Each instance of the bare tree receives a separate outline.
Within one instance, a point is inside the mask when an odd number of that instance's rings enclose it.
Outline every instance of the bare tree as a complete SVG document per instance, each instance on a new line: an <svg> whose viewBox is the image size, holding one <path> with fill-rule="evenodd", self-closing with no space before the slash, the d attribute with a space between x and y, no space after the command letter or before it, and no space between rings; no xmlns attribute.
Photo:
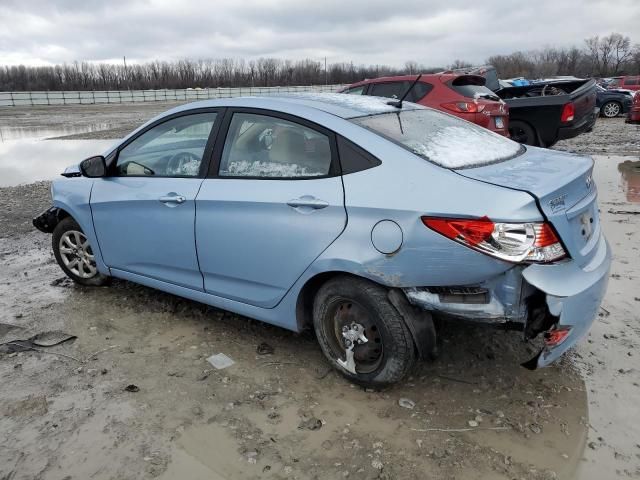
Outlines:
<svg viewBox="0 0 640 480"><path fill-rule="evenodd" d="M613 74L615 75L620 73L622 65L632 58L634 52L632 47L631 40L628 36L625 37L618 33L612 33L609 38L610 38L613 45Z"/></svg>
<svg viewBox="0 0 640 480"><path fill-rule="evenodd" d="M324 63L313 59L292 61L273 58L261 58L246 62L242 59L223 58L219 59L190 60L186 59L173 62L159 61L130 65L81 62L51 66L0 66L0 90L10 91L29 90L91 90L261 86L325 84ZM630 38L617 33L602 37L597 36L586 39L583 48L574 47L564 48L547 47L534 51L525 52L517 51L507 55L490 56L486 63L493 64L502 78L520 77L537 78L555 75L604 76L615 74L640 74L640 44L633 45ZM380 76L439 72L445 68L427 66L410 59L400 69L383 65L359 65L352 62L327 64L327 82L334 84L343 84ZM472 65L464 60L454 60L448 68L465 68Z"/></svg>

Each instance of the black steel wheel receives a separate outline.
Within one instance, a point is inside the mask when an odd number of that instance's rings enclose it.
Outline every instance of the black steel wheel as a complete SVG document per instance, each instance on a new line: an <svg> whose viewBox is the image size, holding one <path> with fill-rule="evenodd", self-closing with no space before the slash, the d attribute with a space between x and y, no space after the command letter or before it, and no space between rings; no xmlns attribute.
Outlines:
<svg viewBox="0 0 640 480"><path fill-rule="evenodd" d="M509 131L511 139L517 142L528 145L533 146L537 146L539 144L535 129L528 124L524 122L515 120L517 121L510 121L509 126Z"/></svg>
<svg viewBox="0 0 640 480"><path fill-rule="evenodd" d="M313 308L313 317L316 334L323 352L331 364L343 375L354 382L367 387L380 388L399 381L411 370L416 360L416 351L412 336L400 314L388 299L386 288L364 279L347 276L341 276L330 280L321 287L316 295Z"/></svg>

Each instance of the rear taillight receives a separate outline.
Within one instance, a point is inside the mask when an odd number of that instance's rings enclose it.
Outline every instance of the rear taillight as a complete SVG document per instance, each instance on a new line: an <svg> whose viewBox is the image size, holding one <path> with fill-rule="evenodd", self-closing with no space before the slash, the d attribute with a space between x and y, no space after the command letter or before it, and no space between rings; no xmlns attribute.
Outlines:
<svg viewBox="0 0 640 480"><path fill-rule="evenodd" d="M478 104L474 102L451 102L449 103L440 104L443 108L459 113L476 113L480 112L484 110L485 104Z"/></svg>
<svg viewBox="0 0 640 480"><path fill-rule="evenodd" d="M574 120L575 111L575 107L573 103L571 102L564 105L563 108L561 116L561 122L566 123Z"/></svg>
<svg viewBox="0 0 640 480"><path fill-rule="evenodd" d="M571 332L571 327L565 326L563 327L557 327L550 330L544 333L544 343L549 347L555 347L559 345L565 341Z"/></svg>
<svg viewBox="0 0 640 480"><path fill-rule="evenodd" d="M538 222L532 223L504 223L494 222L486 217L478 219L464 219L429 217L422 217L422 222L431 229L457 242L486 254L511 262L528 262L545 263L555 261L565 257L566 253L551 225L547 223Z"/></svg>

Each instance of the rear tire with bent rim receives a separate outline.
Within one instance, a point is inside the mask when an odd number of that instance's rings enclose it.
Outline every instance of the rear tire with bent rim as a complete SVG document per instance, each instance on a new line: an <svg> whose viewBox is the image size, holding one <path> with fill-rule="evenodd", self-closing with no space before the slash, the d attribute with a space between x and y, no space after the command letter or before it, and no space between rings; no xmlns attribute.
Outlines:
<svg viewBox="0 0 640 480"><path fill-rule="evenodd" d="M110 277L102 274L97 270L94 253L88 240L80 227L74 219L70 217L66 217L57 224L53 232L52 239L52 244L54 255L59 265L68 277L72 279L76 283L87 286L101 286L109 282Z"/></svg>
<svg viewBox="0 0 640 480"><path fill-rule="evenodd" d="M387 289L370 281L356 277L342 276L330 280L321 287L315 297L313 308L313 318L315 331L323 352L333 367L349 380L366 387L381 388L399 381L406 376L416 363L416 349L410 332L401 315L389 301ZM348 363L347 348L353 338L353 364Z"/></svg>

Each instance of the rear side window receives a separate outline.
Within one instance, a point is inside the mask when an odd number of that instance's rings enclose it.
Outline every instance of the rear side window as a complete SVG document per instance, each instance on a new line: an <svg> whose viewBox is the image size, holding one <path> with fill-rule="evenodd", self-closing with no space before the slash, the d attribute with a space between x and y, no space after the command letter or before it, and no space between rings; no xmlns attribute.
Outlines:
<svg viewBox="0 0 640 480"><path fill-rule="evenodd" d="M396 82L389 82L372 84L367 95L391 98L396 99L400 99L410 87L413 83L413 81L400 81ZM432 88L432 86L423 82L417 82L405 99L410 102L417 102L423 98Z"/></svg>
<svg viewBox="0 0 640 480"><path fill-rule="evenodd" d="M345 138L338 135L337 141L341 167L343 175L353 173L375 167L381 164L380 160Z"/></svg>
<svg viewBox="0 0 640 480"><path fill-rule="evenodd" d="M631 85L635 86L636 85L640 85L640 77L627 77L624 82L624 85Z"/></svg>
<svg viewBox="0 0 640 480"><path fill-rule="evenodd" d="M408 87L407 82L387 82L383 83L371 84L369 91L369 95L389 98L398 99L402 96Z"/></svg>
<svg viewBox="0 0 640 480"><path fill-rule="evenodd" d="M524 149L520 144L476 125L442 113L435 110L426 109L406 110L350 119L351 121L388 139L417 155L442 167L456 169L469 168L507 160L522 153Z"/></svg>
<svg viewBox="0 0 640 480"><path fill-rule="evenodd" d="M281 118L264 115L245 113L234 113L225 143L218 176L265 178L294 178L327 176L330 172L332 156L329 137L308 127Z"/></svg>

